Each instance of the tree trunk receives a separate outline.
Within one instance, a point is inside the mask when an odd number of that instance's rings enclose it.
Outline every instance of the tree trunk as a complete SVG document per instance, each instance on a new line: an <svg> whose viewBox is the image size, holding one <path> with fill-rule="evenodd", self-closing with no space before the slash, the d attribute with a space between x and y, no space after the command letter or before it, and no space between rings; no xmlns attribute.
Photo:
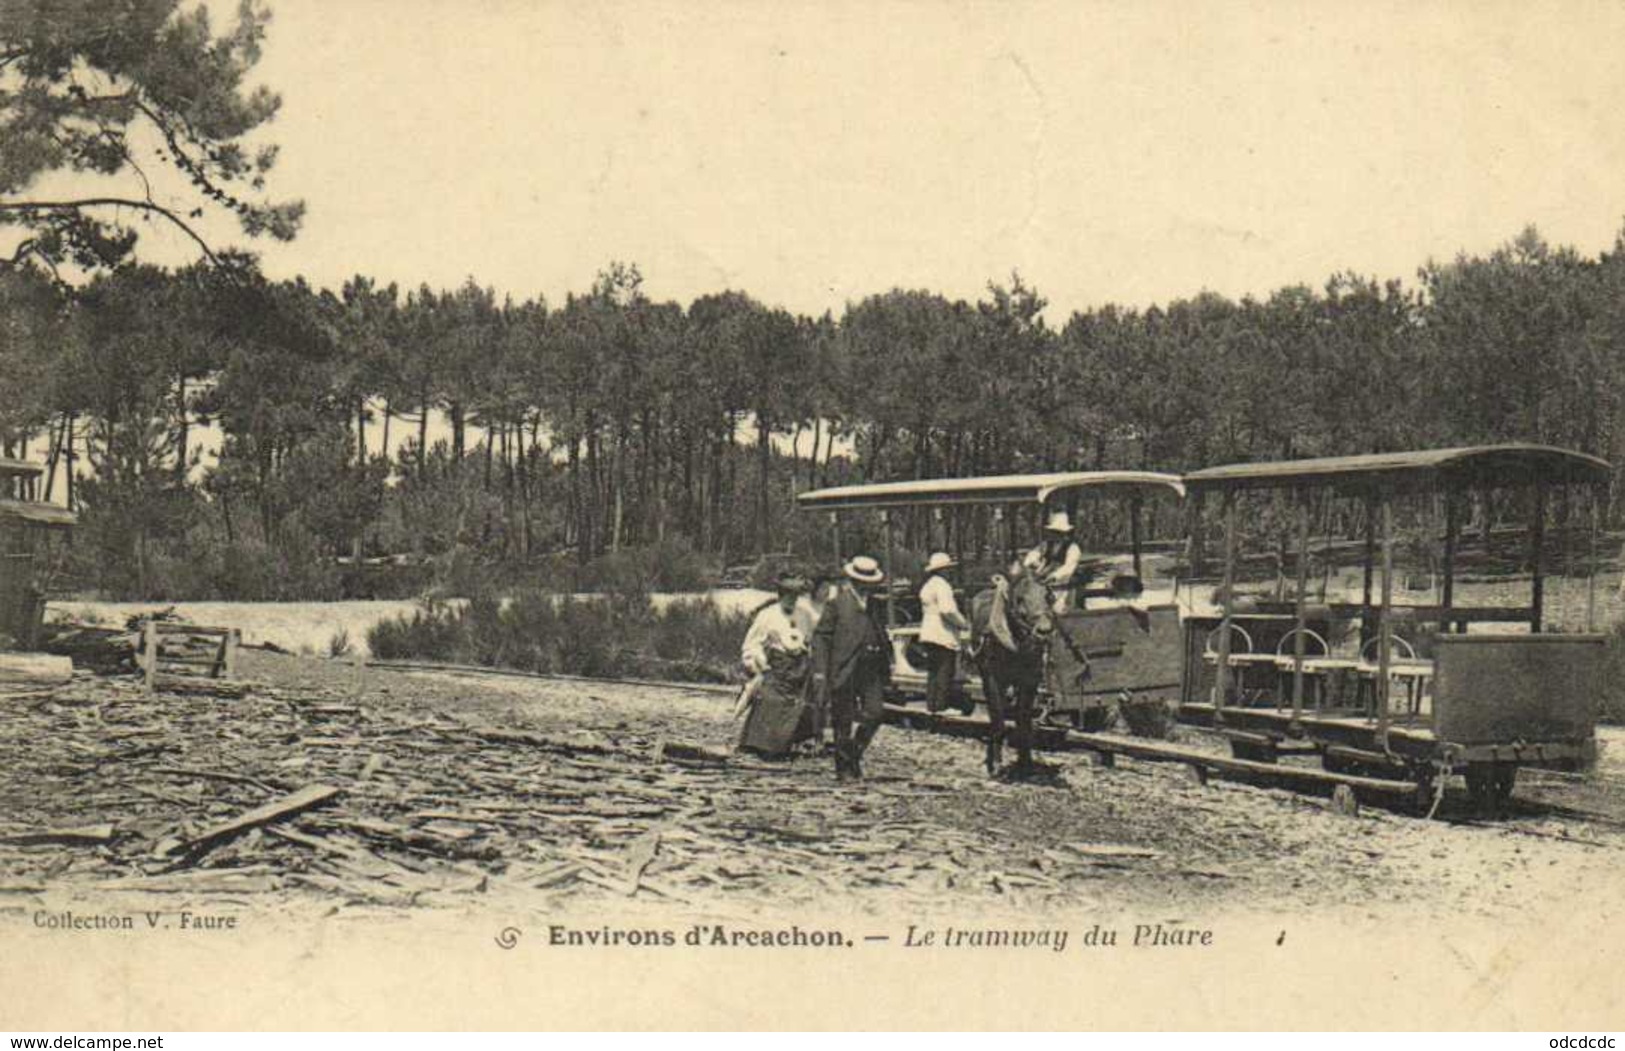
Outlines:
<svg viewBox="0 0 1625 1051"><path fill-rule="evenodd" d="M815 415L813 420L811 453L808 466L807 488L814 488L822 485L822 481L817 479L815 472L819 470L819 456L822 425L823 421L821 415Z"/></svg>
<svg viewBox="0 0 1625 1051"><path fill-rule="evenodd" d="M59 424L52 427L47 471L43 499L48 502L52 499L59 462L63 454L67 427L68 413L63 413Z"/></svg>
<svg viewBox="0 0 1625 1051"><path fill-rule="evenodd" d="M77 488L75 479L77 458L76 449L76 413L69 411L65 424L66 473L65 482L66 507L70 510L75 510L77 506L76 492Z"/></svg>
<svg viewBox="0 0 1625 1051"><path fill-rule="evenodd" d="M178 379L177 390L177 401L176 456L175 473L177 482L183 485L187 477L187 456L189 441L189 421L186 402L187 394L186 378L183 376Z"/></svg>
<svg viewBox="0 0 1625 1051"><path fill-rule="evenodd" d="M759 477L758 481L757 536L758 550L765 553L772 550L772 535L770 503L771 420L759 412L757 417Z"/></svg>
<svg viewBox="0 0 1625 1051"><path fill-rule="evenodd" d="M390 444L390 435L392 416L392 403L386 399L383 412L384 417L383 421L382 440L381 450L387 464L392 463L392 452Z"/></svg>
<svg viewBox="0 0 1625 1051"><path fill-rule="evenodd" d="M465 436L466 426L463 407L461 403L453 401L449 406L449 413L452 432L452 455L454 467L460 468L465 454Z"/></svg>
<svg viewBox="0 0 1625 1051"><path fill-rule="evenodd" d="M427 433L431 401L428 391L424 389L420 402L421 410L418 432L418 473L420 479L427 480Z"/></svg>

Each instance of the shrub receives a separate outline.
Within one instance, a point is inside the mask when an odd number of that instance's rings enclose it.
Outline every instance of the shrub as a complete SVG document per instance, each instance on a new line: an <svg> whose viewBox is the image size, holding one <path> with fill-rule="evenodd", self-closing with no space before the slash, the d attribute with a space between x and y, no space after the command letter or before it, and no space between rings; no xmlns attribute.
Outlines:
<svg viewBox="0 0 1625 1051"><path fill-rule="evenodd" d="M570 597L531 590L503 601L484 594L458 606L430 602L409 615L383 621L368 630L368 641L375 656L384 659L417 659L507 667L529 671L599 677L642 677L686 681L725 682L738 679L738 650L749 621L748 615L723 613L711 600L681 601L656 611L646 596Z"/></svg>
<svg viewBox="0 0 1625 1051"><path fill-rule="evenodd" d="M427 603L409 615L381 621L368 629L367 638L369 647L376 658L387 660L423 659L450 662L463 660L466 656L468 634L461 609L438 603Z"/></svg>

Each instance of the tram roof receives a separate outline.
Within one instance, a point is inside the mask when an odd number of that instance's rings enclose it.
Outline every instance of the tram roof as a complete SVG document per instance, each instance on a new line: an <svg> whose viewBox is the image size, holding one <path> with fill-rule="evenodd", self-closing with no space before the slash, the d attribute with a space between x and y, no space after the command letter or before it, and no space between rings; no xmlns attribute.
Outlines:
<svg viewBox="0 0 1625 1051"><path fill-rule="evenodd" d="M33 477L43 474L44 468L39 464L23 460L0 457L0 477L17 476L24 476Z"/></svg>
<svg viewBox="0 0 1625 1051"><path fill-rule="evenodd" d="M1184 479L1192 492L1267 488L1324 487L1365 491L1417 490L1478 487L1489 488L1518 488L1541 484L1606 484L1612 475L1609 462L1577 451L1536 444L1509 443L1504 444L1215 466L1187 474Z"/></svg>
<svg viewBox="0 0 1625 1051"><path fill-rule="evenodd" d="M58 505L47 503L0 498L0 521L10 519L45 525L49 527L71 527L77 522L76 514Z"/></svg>
<svg viewBox="0 0 1625 1051"><path fill-rule="evenodd" d="M1093 471L914 480L836 487L800 493L795 499L803 510L836 510L860 508L888 508L914 506L985 505L1023 503L1043 504L1056 494L1084 490L1112 490L1129 493L1171 493L1182 498L1186 489L1178 475L1140 471Z"/></svg>

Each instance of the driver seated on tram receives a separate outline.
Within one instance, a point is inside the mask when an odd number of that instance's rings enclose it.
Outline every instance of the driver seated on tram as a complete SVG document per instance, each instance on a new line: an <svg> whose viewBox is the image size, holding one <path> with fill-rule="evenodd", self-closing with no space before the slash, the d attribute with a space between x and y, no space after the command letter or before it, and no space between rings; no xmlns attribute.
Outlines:
<svg viewBox="0 0 1625 1051"><path fill-rule="evenodd" d="M1036 573L1038 577L1054 594L1054 611L1063 614L1074 607L1074 589L1084 581L1078 579L1083 560L1082 548L1072 539L1072 525L1066 511L1058 511L1051 514L1044 527L1044 537L1040 544L1028 551L1022 560L1023 567Z"/></svg>

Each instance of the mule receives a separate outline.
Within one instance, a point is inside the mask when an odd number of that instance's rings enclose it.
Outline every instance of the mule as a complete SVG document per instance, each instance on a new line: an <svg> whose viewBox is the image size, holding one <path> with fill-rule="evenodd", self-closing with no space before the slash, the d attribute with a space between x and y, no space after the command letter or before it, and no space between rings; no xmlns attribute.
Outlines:
<svg viewBox="0 0 1625 1051"><path fill-rule="evenodd" d="M995 586L977 593L970 603L971 653L982 679L990 719L985 760L989 775L997 773L1002 762L1007 710L1013 703L1018 755L1016 770L1024 773L1033 770L1032 745L1036 698L1044 677L1046 653L1057 627L1051 595L1034 573L1027 572L1002 581L995 577Z"/></svg>

